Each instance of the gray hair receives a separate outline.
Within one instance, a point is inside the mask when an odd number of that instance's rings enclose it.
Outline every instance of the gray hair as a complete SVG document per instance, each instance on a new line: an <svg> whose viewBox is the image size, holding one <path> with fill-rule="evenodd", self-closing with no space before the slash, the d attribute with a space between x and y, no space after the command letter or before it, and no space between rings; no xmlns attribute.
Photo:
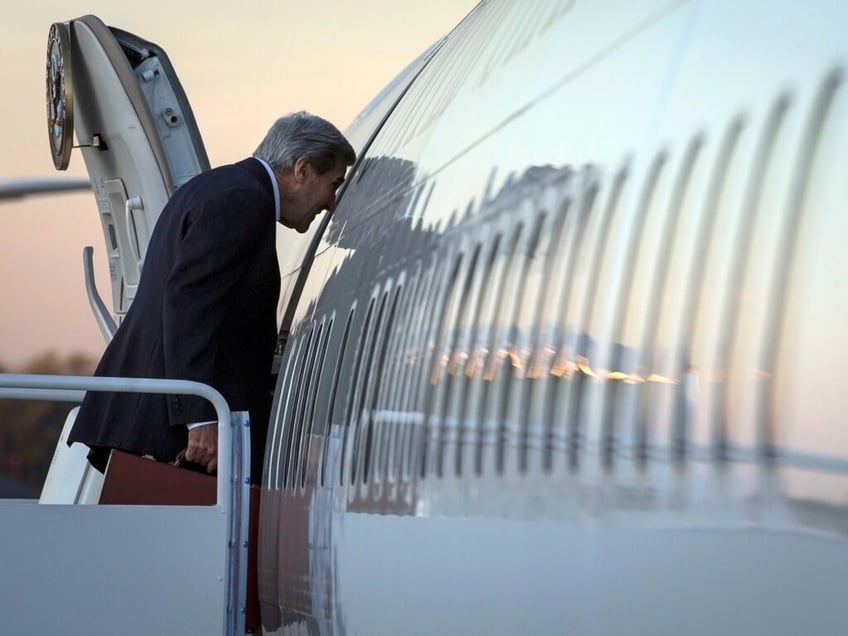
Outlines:
<svg viewBox="0 0 848 636"><path fill-rule="evenodd" d="M275 170L286 171L291 170L296 160L304 155L312 167L318 174L323 174L334 167L339 159L346 165L352 165L356 159L355 151L339 130L331 123L317 116L302 111L281 117L272 126L253 154L255 158L263 159Z"/></svg>

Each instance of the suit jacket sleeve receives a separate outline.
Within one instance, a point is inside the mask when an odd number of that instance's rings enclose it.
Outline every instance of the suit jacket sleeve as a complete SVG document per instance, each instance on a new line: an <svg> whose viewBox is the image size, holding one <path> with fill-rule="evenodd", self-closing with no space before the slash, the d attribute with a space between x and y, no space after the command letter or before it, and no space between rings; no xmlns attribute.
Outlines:
<svg viewBox="0 0 848 636"><path fill-rule="evenodd" d="M183 220L174 263L166 284L162 318L166 377L199 381L215 387L222 386L222 374L227 373L217 353L223 339L237 337L237 334L222 333L222 325L231 307L231 293L254 255L264 232L274 232L273 214L269 214L267 202L258 192L233 189L190 210ZM173 395L169 400L170 421L173 426L216 419L213 407L204 399Z"/></svg>

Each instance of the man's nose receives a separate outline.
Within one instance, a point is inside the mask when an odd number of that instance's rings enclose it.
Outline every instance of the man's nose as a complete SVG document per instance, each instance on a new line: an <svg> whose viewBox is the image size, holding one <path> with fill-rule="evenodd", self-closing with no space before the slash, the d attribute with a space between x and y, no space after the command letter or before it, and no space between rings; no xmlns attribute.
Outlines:
<svg viewBox="0 0 848 636"><path fill-rule="evenodd" d="M336 206L336 197L335 193L333 193L328 201L326 206L325 207L326 211L332 212L335 210Z"/></svg>

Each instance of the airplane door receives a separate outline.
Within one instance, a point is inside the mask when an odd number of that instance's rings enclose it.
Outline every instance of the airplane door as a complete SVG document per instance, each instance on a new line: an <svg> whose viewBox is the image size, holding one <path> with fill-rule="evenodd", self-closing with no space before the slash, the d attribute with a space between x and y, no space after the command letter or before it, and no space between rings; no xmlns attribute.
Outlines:
<svg viewBox="0 0 848 636"><path fill-rule="evenodd" d="M86 16L53 26L48 47L48 109L65 91L67 102L53 107L49 124L56 168L67 167L67 148L55 141L62 126L75 132L77 146L81 150L96 199L109 263L114 315L119 319L126 313L135 295L150 235L165 203L179 186L210 166L196 122L185 94L165 52L159 47L132 34L107 26L95 16Z"/></svg>

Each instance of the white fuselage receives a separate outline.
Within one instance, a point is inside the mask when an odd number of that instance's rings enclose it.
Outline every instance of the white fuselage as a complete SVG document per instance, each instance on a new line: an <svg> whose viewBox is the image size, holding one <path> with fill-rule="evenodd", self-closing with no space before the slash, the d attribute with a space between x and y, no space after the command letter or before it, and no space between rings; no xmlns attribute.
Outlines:
<svg viewBox="0 0 848 636"><path fill-rule="evenodd" d="M260 594L266 631L283 633L438 634L797 633L815 624L820 633L842 633L841 591L848 582L848 436L843 425L846 399L838 378L846 347L846 191L845 12L840 6L692 1L656 3L483 3L447 38L377 132L317 248L290 277L306 276L283 359L266 459L260 544Z"/></svg>

